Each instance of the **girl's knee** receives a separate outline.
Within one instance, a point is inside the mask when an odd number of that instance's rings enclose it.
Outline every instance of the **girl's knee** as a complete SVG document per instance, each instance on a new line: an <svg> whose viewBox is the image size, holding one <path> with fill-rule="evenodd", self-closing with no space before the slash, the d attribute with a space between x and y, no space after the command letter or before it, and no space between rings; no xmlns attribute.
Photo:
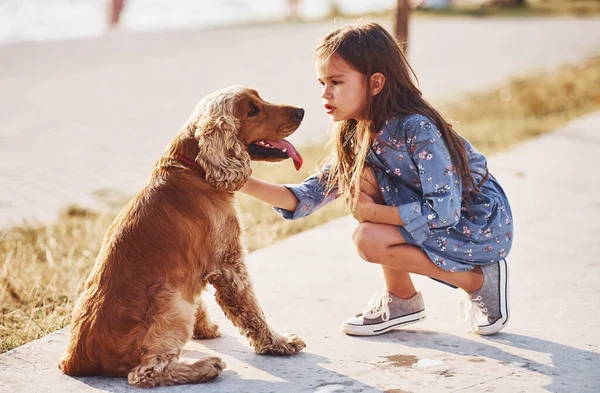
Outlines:
<svg viewBox="0 0 600 393"><path fill-rule="evenodd" d="M383 245L377 241L377 224L370 223L362 223L358 225L353 234L353 240L358 252L362 259L368 262L377 262L381 253Z"/></svg>
<svg viewBox="0 0 600 393"><path fill-rule="evenodd" d="M361 244L366 241L368 237L372 236L372 231L373 233L372 227L372 223L366 222L364 223L359 223L359 224L355 229L352 236L353 240L357 246Z"/></svg>

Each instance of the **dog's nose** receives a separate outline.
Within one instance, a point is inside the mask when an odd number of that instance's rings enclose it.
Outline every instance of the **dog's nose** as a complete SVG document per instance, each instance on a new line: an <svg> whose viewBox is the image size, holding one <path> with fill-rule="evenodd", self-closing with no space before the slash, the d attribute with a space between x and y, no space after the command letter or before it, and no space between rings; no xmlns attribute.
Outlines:
<svg viewBox="0 0 600 393"><path fill-rule="evenodd" d="M305 113L304 109L301 108L294 111L294 119L298 121L302 121L303 118Z"/></svg>

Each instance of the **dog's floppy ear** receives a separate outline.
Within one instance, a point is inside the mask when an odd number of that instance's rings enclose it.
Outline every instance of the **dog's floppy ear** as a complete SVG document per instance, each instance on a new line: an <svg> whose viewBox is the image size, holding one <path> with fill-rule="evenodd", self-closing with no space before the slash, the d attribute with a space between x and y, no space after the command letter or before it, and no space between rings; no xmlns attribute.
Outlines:
<svg viewBox="0 0 600 393"><path fill-rule="evenodd" d="M208 183L219 190L228 191L235 191L241 188L247 181L251 174L250 157L246 149L237 137L239 123L233 115L221 114L217 117L200 118L195 126L194 136L198 142L199 151L195 161L205 172L205 178Z"/></svg>

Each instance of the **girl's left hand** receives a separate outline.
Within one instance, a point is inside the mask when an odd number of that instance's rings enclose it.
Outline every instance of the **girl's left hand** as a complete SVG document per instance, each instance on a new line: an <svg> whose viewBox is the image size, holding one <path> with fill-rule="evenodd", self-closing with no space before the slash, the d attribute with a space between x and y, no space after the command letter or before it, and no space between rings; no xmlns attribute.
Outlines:
<svg viewBox="0 0 600 393"><path fill-rule="evenodd" d="M370 221L372 214L372 208L375 204L374 200L366 193L361 191L357 203L356 207L352 213L355 219L361 223Z"/></svg>

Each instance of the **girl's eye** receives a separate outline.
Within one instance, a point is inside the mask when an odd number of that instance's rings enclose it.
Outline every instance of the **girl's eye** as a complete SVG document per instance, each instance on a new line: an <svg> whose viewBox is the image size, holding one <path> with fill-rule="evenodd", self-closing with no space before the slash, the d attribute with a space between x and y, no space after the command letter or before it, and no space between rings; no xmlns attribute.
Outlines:
<svg viewBox="0 0 600 393"><path fill-rule="evenodd" d="M326 84L322 81L318 81L318 83L322 86L324 86Z"/></svg>
<svg viewBox="0 0 600 393"><path fill-rule="evenodd" d="M342 83L340 81L332 80L332 84L335 85L333 86L338 85Z"/></svg>
<svg viewBox="0 0 600 393"><path fill-rule="evenodd" d="M250 107L248 113L248 117L251 117L255 116L260 112L257 106L252 103L250 103Z"/></svg>

